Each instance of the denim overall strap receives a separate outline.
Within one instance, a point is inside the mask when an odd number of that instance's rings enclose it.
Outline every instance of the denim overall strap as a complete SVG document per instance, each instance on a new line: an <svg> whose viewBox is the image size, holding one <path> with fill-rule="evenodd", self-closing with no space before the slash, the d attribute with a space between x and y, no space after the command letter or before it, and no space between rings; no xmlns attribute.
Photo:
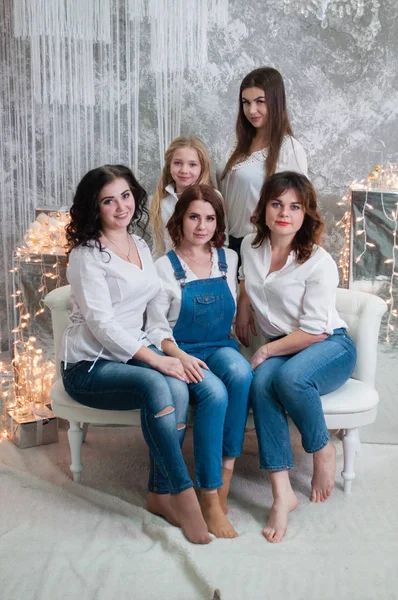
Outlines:
<svg viewBox="0 0 398 600"><path fill-rule="evenodd" d="M172 265L174 272L177 281L181 282L181 286L185 285L186 273L182 266L182 265L177 255L174 250L170 250L167 254L167 256L169 259Z"/></svg>
<svg viewBox="0 0 398 600"><path fill-rule="evenodd" d="M174 250L170 250L167 255L172 265L174 272L177 281L186 280L186 273L177 255ZM228 271L228 266L226 260L225 250L222 248L217 249L218 259L218 266L220 271L223 275L224 280Z"/></svg>
<svg viewBox="0 0 398 600"><path fill-rule="evenodd" d="M220 271L223 275L224 280L228 271L228 266L226 260L225 250L223 248L219 248L218 250L217 248L218 260L218 265Z"/></svg>
<svg viewBox="0 0 398 600"><path fill-rule="evenodd" d="M218 260L219 268L223 275L215 278L199 279L185 283L186 274L177 255L174 251L170 251L167 255L173 267L176 279L181 282L181 306L179 316L173 330L173 335L180 348L189 353L193 353L206 349L229 346L238 349L238 343L230 335L231 328L236 306L226 279L227 266L225 256L225 252L222 248L218 253Z"/></svg>

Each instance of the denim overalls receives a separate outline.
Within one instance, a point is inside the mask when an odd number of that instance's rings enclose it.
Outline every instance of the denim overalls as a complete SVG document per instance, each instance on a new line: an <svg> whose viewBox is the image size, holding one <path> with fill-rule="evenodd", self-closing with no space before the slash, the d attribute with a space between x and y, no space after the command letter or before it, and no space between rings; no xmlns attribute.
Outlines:
<svg viewBox="0 0 398 600"><path fill-rule="evenodd" d="M182 297L180 314L173 330L173 335L179 347L186 352L206 362L209 370L202 369L204 378L200 383L189 383L190 398L195 407L194 430L194 447L197 487L212 489L222 486L221 470L222 464L222 456L236 457L241 454L248 408L249 389L254 375L250 365L238 351L239 345L230 335L235 309L235 302L226 279L227 268L225 249L217 249L218 265L222 276L186 282L186 274L176 253L172 249L167 255L173 267L176 279L180 282Z"/></svg>
<svg viewBox="0 0 398 600"><path fill-rule="evenodd" d="M177 255L172 249L167 255L173 267L176 279L180 282L182 298L180 314L173 330L173 335L179 347L186 352L204 360L211 353L218 348L225 347L239 348L238 342L230 336L231 327L235 311L235 303L226 279L227 267L225 252L222 248L217 250L219 270L223 273L221 277L196 280L186 283L186 274Z"/></svg>

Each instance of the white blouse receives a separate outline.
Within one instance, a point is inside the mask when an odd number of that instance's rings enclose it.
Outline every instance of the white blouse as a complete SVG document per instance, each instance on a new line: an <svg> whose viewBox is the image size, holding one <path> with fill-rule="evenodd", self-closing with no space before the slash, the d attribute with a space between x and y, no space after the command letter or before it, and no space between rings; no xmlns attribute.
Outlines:
<svg viewBox="0 0 398 600"><path fill-rule="evenodd" d="M99 358L121 362L128 362L141 347L150 345L143 330L144 313L148 304L160 291L162 284L158 276L147 245L140 237L133 235L141 261L142 269L137 266L122 259L108 248L103 253L96 247L79 247L72 250L67 271L67 277L71 287L71 298L73 309L61 343L61 355L65 363L75 363L82 360L93 361Z"/></svg>
<svg viewBox="0 0 398 600"><path fill-rule="evenodd" d="M256 207L265 178L265 162L268 149L263 149L253 153L243 161L234 165L222 180L221 178L227 159L217 170L217 176L218 186L225 200L226 205L229 235L240 238L254 231L250 219ZM288 170L302 173L307 176L308 170L306 154L301 144L294 137L285 136L283 140L276 171L280 172Z"/></svg>
<svg viewBox="0 0 398 600"><path fill-rule="evenodd" d="M173 268L169 259L167 256L163 256L155 262L156 269L163 283L162 289L148 306L147 311L146 333L149 341L161 350L161 344L164 339L171 339L175 341L172 335L172 331L178 319L180 313L182 296L180 283L176 280ZM236 278L238 261L238 257L235 251L224 247L228 267L227 280L236 305L237 285ZM221 275L218 265L218 256L216 248L212 248L212 264L210 278L220 277ZM197 280L198 278L191 270L183 259L178 257L187 275L186 282Z"/></svg>
<svg viewBox="0 0 398 600"><path fill-rule="evenodd" d="M301 265L297 263L294 252L289 255L286 264L279 270L268 275L271 262L271 246L268 239L258 248L251 248L255 235L251 234L244 238L241 248L242 264L240 271L240 279L245 279L245 288L253 308L260 327L265 337L271 338L291 333L298 329L311 334L327 333L331 335L334 329L342 327L347 328L347 324L340 318L335 307L335 298L339 280L337 265L328 252L321 247L315 246L311 257Z"/></svg>
<svg viewBox="0 0 398 600"><path fill-rule="evenodd" d="M163 229L162 232L163 239L165 246L165 254L173 248L172 240L169 234L166 226L170 218L174 212L175 206L178 200L178 196L177 195L173 184L170 184L165 188L168 193L161 201L161 216ZM161 256L156 250L156 247L154 243L153 254L153 260L155 260Z"/></svg>

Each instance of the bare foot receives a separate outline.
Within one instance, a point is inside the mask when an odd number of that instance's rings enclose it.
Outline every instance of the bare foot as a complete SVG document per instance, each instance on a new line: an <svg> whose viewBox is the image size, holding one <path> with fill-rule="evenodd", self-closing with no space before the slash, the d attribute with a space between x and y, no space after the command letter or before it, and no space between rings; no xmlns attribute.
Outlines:
<svg viewBox="0 0 398 600"><path fill-rule="evenodd" d="M181 528L186 538L193 543L200 544L209 544L212 540L208 531L206 523L203 517L197 497L192 487L177 494L171 496L170 501L171 506L176 514Z"/></svg>
<svg viewBox="0 0 398 600"><path fill-rule="evenodd" d="M203 516L208 528L209 532L213 534L218 538L233 538L238 537L238 534L233 527L225 515L221 506L218 494L216 491L208 492L202 490L200 494L200 504Z"/></svg>
<svg viewBox="0 0 398 600"><path fill-rule="evenodd" d="M327 445L321 450L313 454L313 467L312 488L310 500L313 502L324 502L330 495L334 486L335 481L336 463L336 450L332 442L329 441Z"/></svg>
<svg viewBox="0 0 398 600"><path fill-rule="evenodd" d="M233 469L229 469L224 467L222 469L222 474L223 486L217 489L220 504L224 514L228 513L227 503L227 499L229 492L231 480L233 473Z"/></svg>
<svg viewBox="0 0 398 600"><path fill-rule="evenodd" d="M177 515L175 511L171 505L171 498L170 494L157 494L150 491L147 496L147 510L155 515L160 516L164 518L171 524L177 527L180 526Z"/></svg>
<svg viewBox="0 0 398 600"><path fill-rule="evenodd" d="M262 533L267 540L272 543L281 542L287 530L288 520L288 514L297 508L299 502L292 489L290 490L282 496L276 496L266 525L262 531Z"/></svg>

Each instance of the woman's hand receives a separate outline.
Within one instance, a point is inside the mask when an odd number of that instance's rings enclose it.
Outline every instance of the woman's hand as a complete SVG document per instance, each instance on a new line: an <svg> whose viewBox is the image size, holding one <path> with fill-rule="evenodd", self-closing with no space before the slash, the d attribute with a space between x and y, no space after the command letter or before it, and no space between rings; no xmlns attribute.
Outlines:
<svg viewBox="0 0 398 600"><path fill-rule="evenodd" d="M250 304L247 300L241 300L238 305L237 314L235 324L235 328L236 334L239 340L245 347L249 347L249 327L255 337L257 334L255 323L253 310Z"/></svg>
<svg viewBox="0 0 398 600"><path fill-rule="evenodd" d="M254 371L260 364L261 364L270 357L268 351L267 344L265 344L258 349L252 357L250 361L250 363Z"/></svg>
<svg viewBox="0 0 398 600"><path fill-rule="evenodd" d="M153 363L153 367L160 372L165 375L173 377L186 382L186 379L184 367L180 359L166 356L157 355L156 362Z"/></svg>
<svg viewBox="0 0 398 600"><path fill-rule="evenodd" d="M198 383L203 380L204 376L202 370L203 369L209 370L209 369L205 362L193 356L186 354L185 356L180 358L182 364L184 369L185 378L188 383Z"/></svg>

